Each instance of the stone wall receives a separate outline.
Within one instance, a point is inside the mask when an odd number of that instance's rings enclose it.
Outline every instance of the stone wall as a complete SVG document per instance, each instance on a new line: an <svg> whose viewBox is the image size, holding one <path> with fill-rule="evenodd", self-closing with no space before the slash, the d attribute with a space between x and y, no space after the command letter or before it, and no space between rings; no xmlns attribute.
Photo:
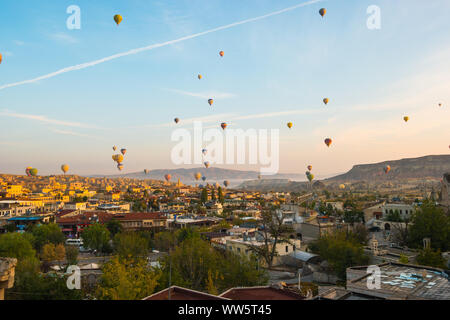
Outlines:
<svg viewBox="0 0 450 320"><path fill-rule="evenodd" d="M12 288L14 284L15 268L17 264L17 260L16 259L8 258L0 258L0 300L4 300L4 296L5 290L6 289Z"/></svg>

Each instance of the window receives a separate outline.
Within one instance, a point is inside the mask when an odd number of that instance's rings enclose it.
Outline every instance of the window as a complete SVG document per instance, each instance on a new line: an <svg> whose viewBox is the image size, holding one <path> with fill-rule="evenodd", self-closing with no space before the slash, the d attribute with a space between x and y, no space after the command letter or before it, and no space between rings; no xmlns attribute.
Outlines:
<svg viewBox="0 0 450 320"><path fill-rule="evenodd" d="M287 246L285 248L287 254L289 251L289 246Z"/></svg>

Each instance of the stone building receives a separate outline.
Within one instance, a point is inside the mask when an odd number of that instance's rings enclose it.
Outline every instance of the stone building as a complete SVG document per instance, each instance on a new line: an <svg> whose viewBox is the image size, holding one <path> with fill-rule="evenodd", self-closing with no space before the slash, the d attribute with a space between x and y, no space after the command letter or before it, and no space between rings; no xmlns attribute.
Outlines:
<svg viewBox="0 0 450 320"><path fill-rule="evenodd" d="M445 173L442 180L442 185L440 199L440 203L448 208L450 208L450 173Z"/></svg>

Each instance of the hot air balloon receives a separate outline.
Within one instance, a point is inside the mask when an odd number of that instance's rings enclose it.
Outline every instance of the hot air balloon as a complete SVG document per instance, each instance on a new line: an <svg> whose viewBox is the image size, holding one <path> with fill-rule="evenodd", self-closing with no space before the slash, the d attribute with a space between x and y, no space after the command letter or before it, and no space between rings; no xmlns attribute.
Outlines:
<svg viewBox="0 0 450 320"><path fill-rule="evenodd" d="M442 103L437 104L440 106L438 107L442 107ZM0 58L0 63L1 61L1 56Z"/></svg>
<svg viewBox="0 0 450 320"><path fill-rule="evenodd" d="M223 181L225 182L223 183L225 187L228 187L229 185L229 181L225 180L227 181Z"/></svg>
<svg viewBox="0 0 450 320"><path fill-rule="evenodd" d="M147 175L148 174L148 170L146 169L144 169L144 174Z"/></svg>
<svg viewBox="0 0 450 320"><path fill-rule="evenodd" d="M123 162L124 158L125 157L121 154L118 154L114 156L114 161L115 161L119 164L121 164Z"/></svg>
<svg viewBox="0 0 450 320"><path fill-rule="evenodd" d="M214 100L213 99L209 99L208 102L210 106L212 106L214 102Z"/></svg>
<svg viewBox="0 0 450 320"><path fill-rule="evenodd" d="M324 98L323 101L326 106L329 102L329 98Z"/></svg>
<svg viewBox="0 0 450 320"><path fill-rule="evenodd" d="M224 57L224 53L225 55L224 51L220 51L219 54L221 57Z"/></svg>
<svg viewBox="0 0 450 320"><path fill-rule="evenodd" d="M31 176L30 169L31 171L32 167L27 167L25 171L27 176L30 177Z"/></svg>
<svg viewBox="0 0 450 320"><path fill-rule="evenodd" d="M203 175L202 180L204 183L207 179L207 177L205 176L204 177Z"/></svg>
<svg viewBox="0 0 450 320"><path fill-rule="evenodd" d="M204 156L206 156L208 151L206 150L208 149L203 149L202 152Z"/></svg>
<svg viewBox="0 0 450 320"><path fill-rule="evenodd" d="M310 171L312 171L312 168L314 168L310 165L306 168Z"/></svg>
<svg viewBox="0 0 450 320"><path fill-rule="evenodd" d="M127 154L127 149L121 149L122 156L123 154L125 157L126 152Z"/></svg>
<svg viewBox="0 0 450 320"><path fill-rule="evenodd" d="M384 171L386 174L390 172L391 168L388 164L386 167L385 165Z"/></svg>
<svg viewBox="0 0 450 320"><path fill-rule="evenodd" d="M204 77L200 74L198 76L199 81L200 80Z"/></svg>
<svg viewBox="0 0 450 320"><path fill-rule="evenodd" d="M346 188L345 184L341 184L340 186L339 184L339 188L343 190L344 189Z"/></svg>
<svg viewBox="0 0 450 320"><path fill-rule="evenodd" d="M287 125L290 130L293 126L293 123L291 122L290 121Z"/></svg>
<svg viewBox="0 0 450 320"><path fill-rule="evenodd" d="M410 121L409 120L409 117L407 116L406 116L402 119L406 122Z"/></svg>
<svg viewBox="0 0 450 320"><path fill-rule="evenodd" d="M116 151L117 149L117 147L115 146L113 146L113 151Z"/></svg>
<svg viewBox="0 0 450 320"><path fill-rule="evenodd" d="M170 181L172 177L170 174L166 174L165 177L166 181L169 182L170 182Z"/></svg>
<svg viewBox="0 0 450 320"><path fill-rule="evenodd" d="M200 183L199 188L204 188L204 185L201 184Z"/></svg>
<svg viewBox="0 0 450 320"><path fill-rule="evenodd" d="M194 177L197 181L201 179L202 178L202 174L199 172L195 174Z"/></svg>
<svg viewBox="0 0 450 320"><path fill-rule="evenodd" d="M325 8L321 8L319 11L319 13L323 18L325 16L326 12L327 12Z"/></svg>
<svg viewBox="0 0 450 320"><path fill-rule="evenodd" d="M2 55L0 53L0 65L2 61Z"/></svg>
<svg viewBox="0 0 450 320"><path fill-rule="evenodd" d="M35 176L37 176L38 172L39 171L35 168L33 168L29 170L30 174L30 175L34 177Z"/></svg>
<svg viewBox="0 0 450 320"><path fill-rule="evenodd" d="M121 23L123 19L122 16L117 14L117 15L114 16L114 20L118 26L119 24L120 26L120 22Z"/></svg>
<svg viewBox="0 0 450 320"><path fill-rule="evenodd" d="M66 164L65 164L61 166L61 169L65 175L69 170L69 166Z"/></svg>
<svg viewBox="0 0 450 320"><path fill-rule="evenodd" d="M306 173L307 179L311 182L312 182L314 178L314 175L309 172Z"/></svg>
<svg viewBox="0 0 450 320"><path fill-rule="evenodd" d="M210 163L209 162L205 162L204 164L207 169L210 167Z"/></svg>
<svg viewBox="0 0 450 320"><path fill-rule="evenodd" d="M258 180L261 180L262 178L262 176L260 175L258 175Z"/></svg>
<svg viewBox="0 0 450 320"><path fill-rule="evenodd" d="M177 125L180 121L180 119L179 118L175 118L174 121Z"/></svg>
<svg viewBox="0 0 450 320"><path fill-rule="evenodd" d="M227 127L227 124L226 123L222 123L221 126L224 131Z"/></svg>
<svg viewBox="0 0 450 320"><path fill-rule="evenodd" d="M332 143L332 139L328 138L326 139L325 140L325 144L329 147L330 147Z"/></svg>
<svg viewBox="0 0 450 320"><path fill-rule="evenodd" d="M124 169L124 165L119 163L117 167L119 171L122 171Z"/></svg>

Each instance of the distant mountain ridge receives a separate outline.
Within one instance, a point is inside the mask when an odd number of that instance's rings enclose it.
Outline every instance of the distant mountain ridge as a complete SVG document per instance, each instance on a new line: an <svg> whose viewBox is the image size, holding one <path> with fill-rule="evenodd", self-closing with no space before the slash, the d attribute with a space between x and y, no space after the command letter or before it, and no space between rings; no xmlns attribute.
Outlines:
<svg viewBox="0 0 450 320"><path fill-rule="evenodd" d="M442 178L444 173L450 172L450 155L432 155L416 158L407 158L399 160L385 161L373 164L366 164L356 165L347 173L324 180L324 182L348 182L365 180L369 181L379 180L384 181L388 177L391 179L425 179L427 178L438 179ZM384 174L384 169L388 164L392 168L388 174Z"/></svg>

